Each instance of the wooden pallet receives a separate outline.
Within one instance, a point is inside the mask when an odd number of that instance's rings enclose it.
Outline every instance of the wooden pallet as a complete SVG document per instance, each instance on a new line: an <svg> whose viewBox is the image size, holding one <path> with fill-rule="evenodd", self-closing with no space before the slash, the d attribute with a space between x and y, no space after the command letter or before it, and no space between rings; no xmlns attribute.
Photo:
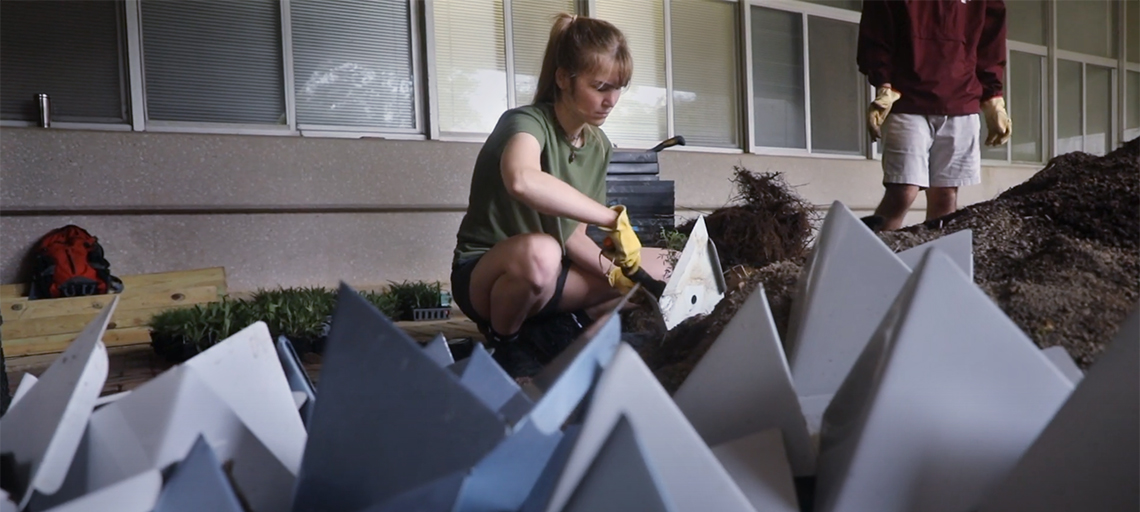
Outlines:
<svg viewBox="0 0 1140 512"><path fill-rule="evenodd" d="M0 285L0 314L4 321L0 331L5 357L62 352L102 309L109 306L115 295L101 295L28 301L26 284ZM226 294L224 267L215 267L197 270L123 276L124 290L119 296L119 303L102 341L109 347L149 344L150 340L148 324L153 315L165 310L218 301Z"/></svg>

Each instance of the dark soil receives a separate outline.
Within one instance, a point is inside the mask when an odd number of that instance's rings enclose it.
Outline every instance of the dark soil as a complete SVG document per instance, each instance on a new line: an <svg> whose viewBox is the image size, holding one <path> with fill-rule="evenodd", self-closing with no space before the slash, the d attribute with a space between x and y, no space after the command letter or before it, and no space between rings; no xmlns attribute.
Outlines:
<svg viewBox="0 0 1140 512"><path fill-rule="evenodd" d="M897 231L880 233L880 239L897 252L966 228L973 231L975 283L1041 348L1063 345L1082 369L1092 364L1140 299L1140 138L1102 158L1077 152L1059 156L1030 179L989 201L974 204L943 218ZM793 193L778 175L756 175L739 168L736 181L743 203L718 210L705 219L720 254L729 287L725 300L709 316L689 320L637 348L669 392L675 391L740 306L759 284L763 286L781 337L785 336L790 304L812 229L798 220L811 218L812 212L789 211L811 206Z"/></svg>

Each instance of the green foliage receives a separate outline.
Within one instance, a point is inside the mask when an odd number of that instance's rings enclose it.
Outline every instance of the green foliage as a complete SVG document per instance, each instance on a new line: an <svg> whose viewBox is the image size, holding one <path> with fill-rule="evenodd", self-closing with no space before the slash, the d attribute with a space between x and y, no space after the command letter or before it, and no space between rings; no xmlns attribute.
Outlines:
<svg viewBox="0 0 1140 512"><path fill-rule="evenodd" d="M678 230L661 228L660 237L664 244L664 247L667 251L664 257L669 269L669 274L673 271L688 240L688 235Z"/></svg>
<svg viewBox="0 0 1140 512"><path fill-rule="evenodd" d="M421 281L396 283L391 281L387 293L395 297L401 317L411 319L413 309L434 308L440 307L441 295L441 284L437 282L428 283Z"/></svg>
<svg viewBox="0 0 1140 512"><path fill-rule="evenodd" d="M300 287L268 290L260 289L247 300L226 298L221 301L184 308L167 310L152 317L150 323L153 339L179 340L196 345L198 350L203 350L258 321L266 322L272 338L282 335L294 340L316 340L324 335L324 329L336 306L336 291L319 287ZM360 295L391 319L399 319L405 311L410 318L412 309L440 307L441 283L406 282L398 284L394 283L385 292L367 291Z"/></svg>

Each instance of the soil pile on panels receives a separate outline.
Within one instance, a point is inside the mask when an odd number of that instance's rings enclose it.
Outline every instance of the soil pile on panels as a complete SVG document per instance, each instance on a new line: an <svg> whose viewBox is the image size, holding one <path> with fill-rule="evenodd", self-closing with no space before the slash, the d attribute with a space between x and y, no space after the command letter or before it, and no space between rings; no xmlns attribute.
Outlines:
<svg viewBox="0 0 1140 512"><path fill-rule="evenodd" d="M1021 329L1041 347L1063 345L1082 368L1090 366L1140 299L1140 138L1102 158L1079 152L1056 157L1030 179L989 201L974 204L944 218L896 231L880 233L881 240L897 252L966 228L973 231L975 281ZM792 295L806 251L794 251L773 259L770 252L757 251L751 233L776 233L789 238L773 246L794 247L810 239L810 226L786 231L736 225L750 220L725 211L772 212L750 204L752 198L791 205L811 210L777 175L763 175L762 180L740 168L735 181L738 188L760 182L763 192L752 196L743 188L739 195L745 202L719 210L706 218L711 238L717 243L729 288L726 298L711 315L686 321L653 342L641 344L639 351L670 393L678 387L757 284L763 286L781 337L785 336ZM729 222L714 223L709 220L718 214ZM773 213L758 213L779 219Z"/></svg>

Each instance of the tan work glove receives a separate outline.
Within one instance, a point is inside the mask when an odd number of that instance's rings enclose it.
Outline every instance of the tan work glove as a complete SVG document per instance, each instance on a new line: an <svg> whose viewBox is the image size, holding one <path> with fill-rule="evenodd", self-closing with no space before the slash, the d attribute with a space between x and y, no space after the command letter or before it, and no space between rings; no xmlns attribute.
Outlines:
<svg viewBox="0 0 1140 512"><path fill-rule="evenodd" d="M999 96L995 96L986 101L981 104L982 111L984 115L988 131L988 135L986 139L985 144L989 146L999 146L1006 143L1011 137L1012 131L1012 123L1007 112L1003 97Z"/></svg>
<svg viewBox="0 0 1140 512"><path fill-rule="evenodd" d="M635 283L625 275L621 267L615 267L608 272L608 279L610 286L617 290L623 295L628 293L635 285Z"/></svg>
<svg viewBox="0 0 1140 512"><path fill-rule="evenodd" d="M892 89L888 85L876 88L876 96L869 106L867 112L867 125L872 141L878 141L881 137L881 128L887 117L894 102L901 98L901 93Z"/></svg>
<svg viewBox="0 0 1140 512"><path fill-rule="evenodd" d="M617 205L610 208L619 214L616 225L613 229L599 226L600 230L608 234L603 243L602 254L623 270L627 274L632 274L640 268L641 256L641 245L636 233L631 226L626 209L623 205Z"/></svg>

